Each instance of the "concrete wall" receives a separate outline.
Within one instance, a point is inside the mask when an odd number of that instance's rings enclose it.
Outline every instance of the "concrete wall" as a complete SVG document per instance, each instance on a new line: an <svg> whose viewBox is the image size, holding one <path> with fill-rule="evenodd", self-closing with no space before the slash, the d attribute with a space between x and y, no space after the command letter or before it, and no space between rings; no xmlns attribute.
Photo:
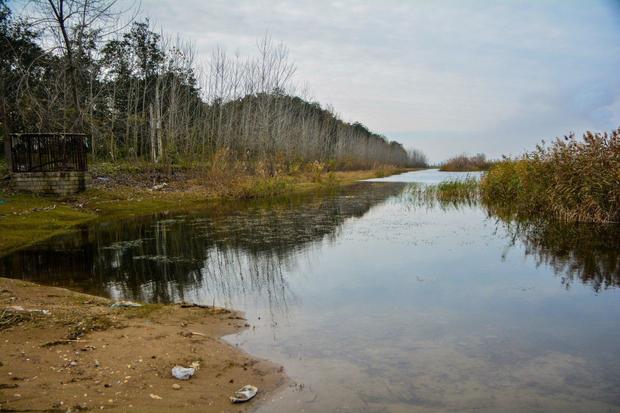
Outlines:
<svg viewBox="0 0 620 413"><path fill-rule="evenodd" d="M41 194L66 196L83 191L89 187L91 183L91 178L88 172L26 172L24 173L11 173L11 184L16 190Z"/></svg>

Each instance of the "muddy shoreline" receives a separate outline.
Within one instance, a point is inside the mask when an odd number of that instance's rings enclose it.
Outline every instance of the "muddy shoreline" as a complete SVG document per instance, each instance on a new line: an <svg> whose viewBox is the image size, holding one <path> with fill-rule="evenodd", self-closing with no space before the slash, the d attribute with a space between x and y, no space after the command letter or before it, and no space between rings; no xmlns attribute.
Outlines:
<svg viewBox="0 0 620 413"><path fill-rule="evenodd" d="M240 313L219 308L175 305L145 305L134 308L112 308L110 300L60 288L43 286L18 280L0 278L0 411L86 411L90 410L131 411L237 412L250 410L288 381L282 368L268 361L255 358L224 342L220 337L251 327ZM227 397L246 383L259 387L257 398L247 403L232 405ZM190 380L180 381L172 377L170 370L175 365L188 365L198 362L199 368Z"/></svg>

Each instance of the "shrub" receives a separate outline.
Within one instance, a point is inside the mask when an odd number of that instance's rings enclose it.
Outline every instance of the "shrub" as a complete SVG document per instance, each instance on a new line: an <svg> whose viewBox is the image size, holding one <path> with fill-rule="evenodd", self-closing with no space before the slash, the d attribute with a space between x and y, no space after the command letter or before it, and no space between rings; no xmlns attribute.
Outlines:
<svg viewBox="0 0 620 413"><path fill-rule="evenodd" d="M474 156L468 156L464 154L451 158L440 165L440 171L448 171L452 172L461 171L478 171L487 170L492 164L492 162L488 161L484 154L480 153Z"/></svg>
<svg viewBox="0 0 620 413"><path fill-rule="evenodd" d="M528 153L517 159L506 159L494 165L482 179L481 188L483 199L489 205L506 209L513 214L532 217L539 216L552 217L567 222L598 222L603 223L620 222L620 129L609 133L595 133L587 132L580 141L572 134L561 139L557 139L549 146L539 145L535 151Z"/></svg>

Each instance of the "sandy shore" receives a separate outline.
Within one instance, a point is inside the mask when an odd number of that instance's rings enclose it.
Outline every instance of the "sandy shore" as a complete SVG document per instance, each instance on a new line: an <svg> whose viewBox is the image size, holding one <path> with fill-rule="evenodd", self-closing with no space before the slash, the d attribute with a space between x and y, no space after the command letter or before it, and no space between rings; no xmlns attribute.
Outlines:
<svg viewBox="0 0 620 413"><path fill-rule="evenodd" d="M267 361L256 359L220 340L221 336L251 327L238 313L216 308L150 305L134 308L111 308L109 300L57 288L42 286L17 280L0 278L0 411L62 411L99 410L149 412L179 411L188 412L233 412L248 411L287 380L281 368ZM246 383L259 387L259 393L255 399L243 405L232 405L227 397ZM196 362L200 365L191 380L180 381L172 377L171 368L175 365L189 365ZM47 314L27 310L48 310Z"/></svg>

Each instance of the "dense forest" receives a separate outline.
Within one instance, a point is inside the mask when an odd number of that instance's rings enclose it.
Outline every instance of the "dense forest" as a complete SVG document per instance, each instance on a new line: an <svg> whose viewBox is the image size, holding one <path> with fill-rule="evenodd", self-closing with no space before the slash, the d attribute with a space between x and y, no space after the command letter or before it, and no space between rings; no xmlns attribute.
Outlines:
<svg viewBox="0 0 620 413"><path fill-rule="evenodd" d="M113 12L114 2L107 0L35 0L16 16L4 0L0 0L0 119L4 135L13 132L83 132L89 136L88 148L93 160L144 160L159 162L204 161L240 162L249 170L260 168L272 174L280 166L318 161L340 169L367 168L379 165L420 166L426 159L419 151L406 151L403 146L371 131L361 123L348 123L338 118L334 111L300 97L293 80L296 67L289 59L286 47L271 40L268 36L257 42L257 54L252 57L229 56L223 49L216 49L203 67L195 63L195 51L188 41L155 32L148 20L133 20L124 27L110 29L130 11Z"/></svg>

